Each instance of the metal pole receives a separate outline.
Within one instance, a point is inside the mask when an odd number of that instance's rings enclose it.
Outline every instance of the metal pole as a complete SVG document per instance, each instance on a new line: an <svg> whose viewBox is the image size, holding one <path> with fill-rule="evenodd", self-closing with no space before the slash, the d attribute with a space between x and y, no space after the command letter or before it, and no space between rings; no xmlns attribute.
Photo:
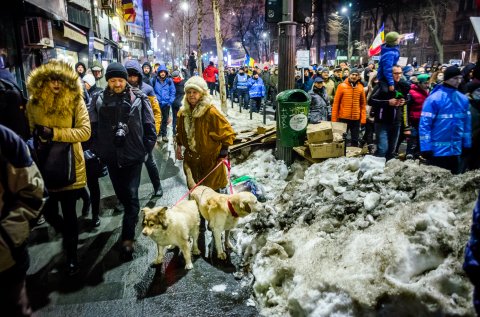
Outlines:
<svg viewBox="0 0 480 317"><path fill-rule="evenodd" d="M278 68L279 72L278 85L278 92L294 88L295 78L295 64L296 24L293 20L293 0L287 0L283 2L283 22L278 23L279 29L279 63ZM280 106L276 106L276 125L277 137L276 146L277 150L276 155L277 159L282 160L289 166L293 162L293 154L292 148L282 146L279 138L281 113L280 112Z"/></svg>
<svg viewBox="0 0 480 317"><path fill-rule="evenodd" d="M347 14L348 26L348 38L347 49L348 51L347 53L348 63L350 67L352 54L351 49L351 23L350 18Z"/></svg>

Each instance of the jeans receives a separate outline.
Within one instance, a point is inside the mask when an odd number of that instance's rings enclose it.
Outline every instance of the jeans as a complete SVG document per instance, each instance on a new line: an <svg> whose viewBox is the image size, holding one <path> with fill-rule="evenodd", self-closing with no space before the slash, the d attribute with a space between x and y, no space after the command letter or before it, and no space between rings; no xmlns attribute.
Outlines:
<svg viewBox="0 0 480 317"><path fill-rule="evenodd" d="M251 111L254 112L258 112L260 111L262 98L260 97L253 97L251 98L250 99L250 103Z"/></svg>
<svg viewBox="0 0 480 317"><path fill-rule="evenodd" d="M400 132L401 125L400 121L395 123L375 123L375 128L377 148L375 155L379 157L385 157L387 161L394 158L394 154L398 140Z"/></svg>
<svg viewBox="0 0 480 317"><path fill-rule="evenodd" d="M418 133L418 127L411 127L411 131L410 129L411 134L407 137L407 142L406 155L410 154L414 156L415 157L417 157L420 152L420 147Z"/></svg>
<svg viewBox="0 0 480 317"><path fill-rule="evenodd" d="M167 135L167 130L168 120L170 113L170 105L163 105L165 106L161 107L162 118L160 130L160 136L162 137L166 137Z"/></svg>
<svg viewBox="0 0 480 317"><path fill-rule="evenodd" d="M146 168L150 179L155 190L161 187L159 172L155 161L152 152L150 152L145 163Z"/></svg>
<svg viewBox="0 0 480 317"><path fill-rule="evenodd" d="M342 122L347 124L347 132L350 131L351 138L350 145L354 147L358 147L360 128L360 120L339 119L339 122Z"/></svg>
<svg viewBox="0 0 480 317"><path fill-rule="evenodd" d="M76 211L76 202L80 196L80 189L76 189L74 190L69 190L49 193L50 196L45 205L43 213L46 220L57 232L61 232L63 236L63 247L66 254L68 264L69 263L77 263L78 228L78 221ZM60 202L63 218L59 213L58 205Z"/></svg>
<svg viewBox="0 0 480 317"><path fill-rule="evenodd" d="M210 92L210 95L213 95L214 93L215 87L215 85L216 87L215 82L207 82L208 87Z"/></svg>
<svg viewBox="0 0 480 317"><path fill-rule="evenodd" d="M116 196L124 207L124 213L122 225L122 241L129 240L134 240L135 232L135 228L138 221L139 205L138 189L140 184L140 179L142 166L142 162L134 165L120 168L116 164L108 165L109 174Z"/></svg>
<svg viewBox="0 0 480 317"><path fill-rule="evenodd" d="M239 99L239 103L241 102L243 103L243 107L244 109L248 109L249 107L249 94L248 90L237 90L237 94Z"/></svg>

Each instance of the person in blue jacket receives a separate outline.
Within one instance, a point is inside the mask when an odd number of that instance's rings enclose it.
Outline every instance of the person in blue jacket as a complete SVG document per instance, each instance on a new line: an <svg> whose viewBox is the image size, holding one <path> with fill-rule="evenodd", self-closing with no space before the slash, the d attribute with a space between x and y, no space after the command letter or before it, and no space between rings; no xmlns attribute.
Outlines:
<svg viewBox="0 0 480 317"><path fill-rule="evenodd" d="M469 108L469 102L467 97L458 91L458 87L463 79L459 68L455 66L450 66L445 71L443 84L437 85L426 99L423 106L420 121L419 128L421 155L432 164L449 170L454 174L459 174L461 171L461 154L467 154L470 150L472 145L471 122L471 114Z"/></svg>
<svg viewBox="0 0 480 317"><path fill-rule="evenodd" d="M167 129L168 121L170 113L170 109L175 99L176 92L174 83L171 78L168 77L168 70L164 65L160 65L157 72L157 76L153 77L151 81L151 85L154 89L158 102L159 102L162 114L162 120L160 130L160 135L163 142L168 142L167 133Z"/></svg>
<svg viewBox="0 0 480 317"><path fill-rule="evenodd" d="M237 95L239 99L239 104L241 99L243 102L243 107L248 110L249 98L249 94L248 83L249 77L245 72L245 71L244 67L241 67L238 71L237 75L235 77L233 85L233 88Z"/></svg>
<svg viewBox="0 0 480 317"><path fill-rule="evenodd" d="M381 53L377 75L377 79L379 80L379 86L383 91L387 91L394 92L395 88L393 77L393 66L396 66L400 56L400 52L399 41L401 37L397 32L388 32L385 37L385 44L382 44L381 49Z"/></svg>
<svg viewBox="0 0 480 317"><path fill-rule="evenodd" d="M466 246L465 251L465 255L464 260L463 269L470 280L474 286L473 302L477 315L480 315L480 288L479 290L480 282L480 194L473 210L472 223L470 238Z"/></svg>
<svg viewBox="0 0 480 317"><path fill-rule="evenodd" d="M260 110L262 98L266 97L265 96L265 88L263 80L259 76L258 72L254 72L253 77L248 80L248 87L250 102L251 111L254 112L259 112Z"/></svg>

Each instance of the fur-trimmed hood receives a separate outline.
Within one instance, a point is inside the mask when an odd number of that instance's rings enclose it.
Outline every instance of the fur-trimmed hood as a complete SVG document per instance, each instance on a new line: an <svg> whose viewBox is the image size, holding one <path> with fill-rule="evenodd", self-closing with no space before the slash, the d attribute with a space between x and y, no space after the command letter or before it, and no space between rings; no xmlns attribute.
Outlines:
<svg viewBox="0 0 480 317"><path fill-rule="evenodd" d="M189 145L190 149L195 152L197 151L196 147L195 134L195 129L194 120L195 120L201 117L213 106L211 96L208 94L203 93L203 96L193 110L191 108L186 95L183 97L181 110L184 114L184 120L185 130Z"/></svg>
<svg viewBox="0 0 480 317"><path fill-rule="evenodd" d="M47 64L45 64L32 71L27 80L27 87L29 94L29 106L36 107L44 107L46 114L65 116L69 115L74 111L72 105L78 103L83 97L83 88L79 77L75 70L68 64L62 61L56 60L52 60ZM61 80L63 84L63 90L58 96L54 96L47 84L53 78Z"/></svg>

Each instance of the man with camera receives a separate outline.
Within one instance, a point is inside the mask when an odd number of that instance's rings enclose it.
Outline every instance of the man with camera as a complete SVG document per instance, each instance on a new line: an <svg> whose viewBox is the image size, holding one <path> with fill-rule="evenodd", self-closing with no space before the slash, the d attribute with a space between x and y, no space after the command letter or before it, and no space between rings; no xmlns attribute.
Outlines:
<svg viewBox="0 0 480 317"><path fill-rule="evenodd" d="M395 90L393 92L380 89L375 90L368 102L372 109L369 115L375 118L375 129L377 148L375 155L379 157L385 157L387 161L395 157L395 153L396 145L398 141L402 124L403 116L403 108L406 102L410 88L409 84L401 79L403 74L401 66L393 66L392 70Z"/></svg>
<svg viewBox="0 0 480 317"><path fill-rule="evenodd" d="M155 123L152 110L148 102L148 97L138 89L134 89L127 83L128 75L127 71L121 63L112 63L107 68L105 75L108 85L104 92L98 98L95 104L96 118L92 118L92 122L97 121L98 131L96 135L100 136L96 143L98 156L107 164L112 184L116 195L125 208L122 227L122 259L127 260L133 259L133 244L136 224L138 220L139 204L138 191L142 166L146 159L148 154L152 151L156 141Z"/></svg>

